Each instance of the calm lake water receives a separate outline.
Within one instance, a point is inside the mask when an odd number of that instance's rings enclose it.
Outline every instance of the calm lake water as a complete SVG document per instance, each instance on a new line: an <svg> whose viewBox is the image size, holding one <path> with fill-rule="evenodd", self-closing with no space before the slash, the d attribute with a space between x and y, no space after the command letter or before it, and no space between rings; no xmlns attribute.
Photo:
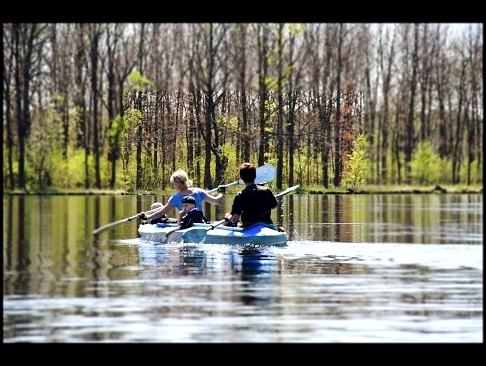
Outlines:
<svg viewBox="0 0 486 366"><path fill-rule="evenodd" d="M425 343L483 343L483 194L461 194L305 195L291 194L282 197L283 207L273 212L274 222L288 230L289 241L287 246L254 248L248 246L159 244L139 241L136 221L126 222L94 237L94 229L147 210L154 201L166 201L168 197L142 196L101 196L3 197L3 343L186 342L226 342ZM230 207L233 196L226 196L223 207L205 205L206 215L217 221Z"/></svg>

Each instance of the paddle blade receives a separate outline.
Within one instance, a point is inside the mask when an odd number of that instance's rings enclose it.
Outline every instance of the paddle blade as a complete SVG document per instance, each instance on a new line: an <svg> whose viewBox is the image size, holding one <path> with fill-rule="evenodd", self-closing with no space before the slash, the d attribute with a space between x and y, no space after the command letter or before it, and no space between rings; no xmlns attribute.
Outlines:
<svg viewBox="0 0 486 366"><path fill-rule="evenodd" d="M99 228L94 230L92 234L96 235L106 230L119 225L128 221L130 220L127 218L116 222L110 223Z"/></svg>
<svg viewBox="0 0 486 366"><path fill-rule="evenodd" d="M288 188L282 192L274 196L277 198L290 193L294 191L300 187L300 185L295 185L295 186Z"/></svg>
<svg viewBox="0 0 486 366"><path fill-rule="evenodd" d="M255 183L260 184L265 183L274 179L275 179L276 175L276 169L274 166L270 165L264 165L259 167L258 167L256 171L256 176ZM243 184L243 181L240 180L240 184Z"/></svg>
<svg viewBox="0 0 486 366"><path fill-rule="evenodd" d="M274 166L270 165L265 165L258 167L256 170L256 176L255 183L260 184L268 182L276 178L276 169ZM227 188L239 184L244 184L244 183L240 178L240 180L221 186ZM216 192L218 188L215 188L208 191L207 192L207 193L211 193Z"/></svg>

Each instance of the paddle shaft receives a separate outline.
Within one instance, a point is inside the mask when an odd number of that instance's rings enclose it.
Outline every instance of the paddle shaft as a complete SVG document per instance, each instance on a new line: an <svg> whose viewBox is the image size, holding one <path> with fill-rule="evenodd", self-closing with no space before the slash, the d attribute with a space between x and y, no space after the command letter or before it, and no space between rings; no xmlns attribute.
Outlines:
<svg viewBox="0 0 486 366"><path fill-rule="evenodd" d="M212 224L207 230L209 230L213 229L218 226L222 224L227 220L225 219L222 220ZM166 233L165 232L165 237L167 238L173 233L181 229L179 228L181 227L177 227L177 228Z"/></svg>
<svg viewBox="0 0 486 366"><path fill-rule="evenodd" d="M94 236L95 235L110 228L114 227L127 222L131 222L131 221L136 219L139 217L139 213L134 215L112 223L107 224L93 231ZM158 208L146 212L146 214L150 214L156 211Z"/></svg>
<svg viewBox="0 0 486 366"><path fill-rule="evenodd" d="M228 188L235 185L240 184L239 180L225 185L222 185L217 188L212 189L207 191L207 193L213 193L217 191L220 187Z"/></svg>
<svg viewBox="0 0 486 366"><path fill-rule="evenodd" d="M222 220L212 224L210 228L207 229L209 230L214 229L216 227L226 222L226 219L224 219Z"/></svg>
<svg viewBox="0 0 486 366"><path fill-rule="evenodd" d="M295 186L288 188L282 192L276 195L275 194L275 198L279 198L283 196L292 192L300 187L300 185L295 185ZM270 209L260 216L260 218L263 217L269 213L272 210Z"/></svg>
<svg viewBox="0 0 486 366"><path fill-rule="evenodd" d="M170 232L165 233L165 237L167 238L173 233L179 230L180 230L180 226L176 227L174 230L168 231Z"/></svg>

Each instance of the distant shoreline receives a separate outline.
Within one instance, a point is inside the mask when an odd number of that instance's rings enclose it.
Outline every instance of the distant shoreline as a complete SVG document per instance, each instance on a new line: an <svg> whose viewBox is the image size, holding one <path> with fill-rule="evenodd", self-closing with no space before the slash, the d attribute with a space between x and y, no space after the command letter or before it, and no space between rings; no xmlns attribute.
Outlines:
<svg viewBox="0 0 486 366"><path fill-rule="evenodd" d="M420 187L402 186L389 186L385 187L373 186L366 186L361 189L339 189L317 190L301 190L294 192L298 194L312 194L329 195L344 194L348 195L355 194L483 194L483 186L468 187L470 186L447 186L437 185L435 186ZM37 191L33 190L28 191L26 190L4 191L2 195L7 196L38 195L41 196L54 196L75 195L79 196L100 195L130 195L135 196L148 195L152 196L163 195L171 195L174 191L151 191L129 192L121 190L99 190L95 189L81 190L52 190ZM235 194L239 190L235 190L227 193L229 195Z"/></svg>

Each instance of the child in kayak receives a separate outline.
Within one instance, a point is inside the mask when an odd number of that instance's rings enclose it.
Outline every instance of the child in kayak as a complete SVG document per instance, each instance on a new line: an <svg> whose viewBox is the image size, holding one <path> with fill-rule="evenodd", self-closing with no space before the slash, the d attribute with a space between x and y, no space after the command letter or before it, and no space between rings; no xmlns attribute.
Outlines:
<svg viewBox="0 0 486 366"><path fill-rule="evenodd" d="M178 222L180 229L185 229L191 227L195 223L209 223L209 221L204 217L203 212L196 207L196 201L194 197L188 195L188 196L183 197L182 202L182 209L179 213L177 224Z"/></svg>

